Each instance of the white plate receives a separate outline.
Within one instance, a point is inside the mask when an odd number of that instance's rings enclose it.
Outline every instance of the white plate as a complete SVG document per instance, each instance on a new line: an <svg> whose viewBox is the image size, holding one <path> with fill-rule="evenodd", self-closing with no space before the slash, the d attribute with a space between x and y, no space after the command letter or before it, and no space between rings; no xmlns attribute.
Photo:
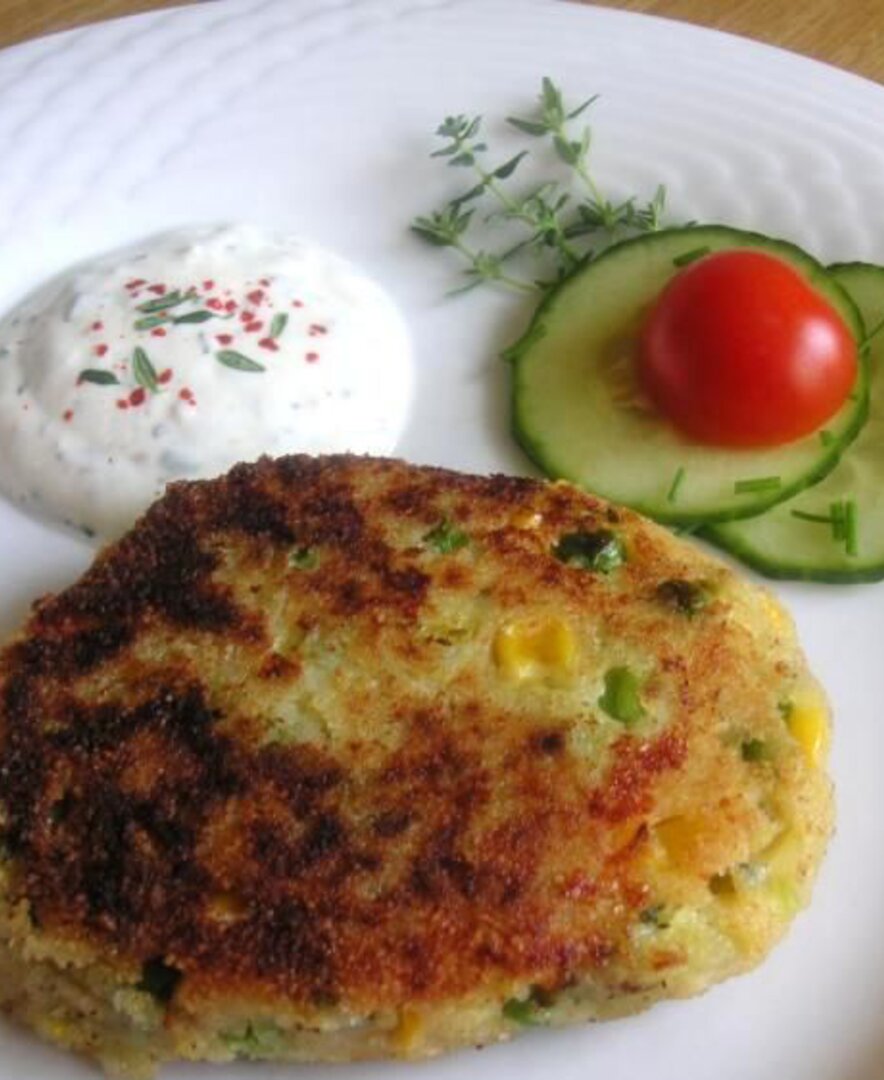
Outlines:
<svg viewBox="0 0 884 1080"><path fill-rule="evenodd" d="M445 113L483 111L490 119L530 108L542 75L550 74L573 95L603 94L594 112L596 169L602 184L627 195L666 182L674 216L728 222L788 236L826 260L884 260L884 89L836 70L750 42L662 20L542 0L224 0L118 22L27 44L0 55L0 308L74 260L180 223L243 217L299 230L365 264L397 297L413 327L419 373L417 406L399 452L412 459L480 470L526 468L505 434L504 373L494 353L526 317L520 302L482 290L460 300L442 299L457 265L412 239L404 225L443 199L453 175L426 158L434 127ZM508 1046L459 1054L426 1066L378 1065L350 1070L362 1080L389 1077L456 1080L482 1073L488 1078L711 1080L879 1080L884 1073L884 934L880 930L884 904L884 727L879 716L884 693L884 586L778 588L795 612L810 659L830 690L838 715L832 767L839 795L839 826L810 910L800 917L786 941L758 971L689 1002L661 1006L638 1018L569 1032L535 1032ZM36 594L69 582L90 561L91 549L0 504L0 630L12 629ZM94 1076L90 1068L3 1026L0 1030L0 1080ZM329 1077L328 1069L240 1068L225 1070L226 1077ZM172 1067L167 1077L210 1077L210 1067ZM504 150L505 135L496 125L489 132Z"/></svg>

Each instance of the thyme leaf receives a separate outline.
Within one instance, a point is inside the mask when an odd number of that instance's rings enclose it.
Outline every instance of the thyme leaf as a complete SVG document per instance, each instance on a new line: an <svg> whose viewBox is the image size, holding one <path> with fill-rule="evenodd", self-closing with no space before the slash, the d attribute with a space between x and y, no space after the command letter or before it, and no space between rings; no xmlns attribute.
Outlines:
<svg viewBox="0 0 884 1080"><path fill-rule="evenodd" d="M134 329L139 330L146 330L154 328L167 323L170 321L170 316L163 314L151 315L136 320L134 324Z"/></svg>
<svg viewBox="0 0 884 1080"><path fill-rule="evenodd" d="M177 306L189 299L189 295L183 295L179 290L175 290L156 299L147 301L138 305L135 309L146 314L150 314L169 309Z"/></svg>
<svg viewBox="0 0 884 1080"><path fill-rule="evenodd" d="M263 372L267 369L261 364L234 350L222 349L215 353L216 358L222 365L235 370L246 372Z"/></svg>
<svg viewBox="0 0 884 1080"><path fill-rule="evenodd" d="M78 374L77 383L89 383L97 385L119 385L119 379L113 372L101 369L85 369Z"/></svg>
<svg viewBox="0 0 884 1080"><path fill-rule="evenodd" d="M156 371L143 347L135 347L133 354L133 374L136 381L143 388L151 393L159 393L159 384Z"/></svg>

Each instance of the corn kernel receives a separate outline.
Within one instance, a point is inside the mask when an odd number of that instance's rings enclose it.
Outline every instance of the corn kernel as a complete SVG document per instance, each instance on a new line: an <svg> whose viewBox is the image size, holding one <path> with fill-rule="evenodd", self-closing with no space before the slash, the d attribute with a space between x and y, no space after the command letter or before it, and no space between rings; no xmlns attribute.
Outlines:
<svg viewBox="0 0 884 1080"><path fill-rule="evenodd" d="M538 528L543 523L543 515L538 511L526 509L515 514L512 519L512 524L514 528L525 530L530 530Z"/></svg>
<svg viewBox="0 0 884 1080"><path fill-rule="evenodd" d="M406 1008L400 1011L397 1024L392 1033L393 1046L398 1053L407 1055L415 1050L423 1034L424 1028L424 1023L420 1014L414 1009Z"/></svg>
<svg viewBox="0 0 884 1080"><path fill-rule="evenodd" d="M806 758L811 767L816 768L822 764L828 749L828 721L827 712L824 706L815 702L809 703L798 702L793 704L787 718L788 728L803 750Z"/></svg>
<svg viewBox="0 0 884 1080"><path fill-rule="evenodd" d="M220 892L209 897L206 911L209 917L219 922L234 922L244 917L248 912L248 906L244 900L235 894L227 892Z"/></svg>
<svg viewBox="0 0 884 1080"><path fill-rule="evenodd" d="M569 624L556 616L542 619L519 621L506 624L497 631L493 644L493 656L496 664L506 676L517 681L528 679L567 674L572 668L576 657L577 646L574 634Z"/></svg>
<svg viewBox="0 0 884 1080"><path fill-rule="evenodd" d="M771 895L784 918L792 918L801 910L802 904L801 898L794 883L786 877L780 876L771 879L768 887Z"/></svg>
<svg viewBox="0 0 884 1080"><path fill-rule="evenodd" d="M790 623L790 619L782 605L769 594L765 592L762 595L762 602L765 612L768 616L770 622L777 632L783 632L789 629Z"/></svg>
<svg viewBox="0 0 884 1080"><path fill-rule="evenodd" d="M780 870L793 866L800 854L800 836L793 827L784 827L760 853L759 857L763 863L772 868L776 868Z"/></svg>
<svg viewBox="0 0 884 1080"><path fill-rule="evenodd" d="M73 1032L73 1026L69 1023L59 1019L53 1018L47 1018L42 1021L40 1025L40 1029L47 1037L64 1045L70 1045Z"/></svg>
<svg viewBox="0 0 884 1080"><path fill-rule="evenodd" d="M662 821L655 826L655 832L663 847L669 860L677 865L687 865L693 861L698 847L708 826L704 820L696 816L680 815Z"/></svg>
<svg viewBox="0 0 884 1080"><path fill-rule="evenodd" d="M738 901L724 906L722 914L732 913L732 917L725 918L723 928L737 953L748 960L752 959L759 960L763 954L759 943L765 939L757 934L754 921L746 916L746 910Z"/></svg>

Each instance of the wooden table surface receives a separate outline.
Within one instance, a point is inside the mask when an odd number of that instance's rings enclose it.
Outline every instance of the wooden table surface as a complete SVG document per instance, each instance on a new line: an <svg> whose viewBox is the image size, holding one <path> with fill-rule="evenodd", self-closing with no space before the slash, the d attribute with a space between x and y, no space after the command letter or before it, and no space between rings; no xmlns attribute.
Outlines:
<svg viewBox="0 0 884 1080"><path fill-rule="evenodd" d="M681 19L741 34L812 56L884 83L884 0L594 0L601 5ZM0 0L0 47L42 34L124 14L175 6L175 0Z"/></svg>

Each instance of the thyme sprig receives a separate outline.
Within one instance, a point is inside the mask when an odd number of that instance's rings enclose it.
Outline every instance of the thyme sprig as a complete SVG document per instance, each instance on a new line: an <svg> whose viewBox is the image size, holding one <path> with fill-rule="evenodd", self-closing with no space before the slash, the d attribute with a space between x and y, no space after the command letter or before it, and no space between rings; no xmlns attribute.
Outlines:
<svg viewBox="0 0 884 1080"><path fill-rule="evenodd" d="M575 135L571 125L597 101L597 94L574 107L567 106L561 91L550 78L543 78L536 113L527 117L507 117L509 125L528 137L549 139L559 163L568 167L570 174L554 176L524 193L514 189L510 181L530 152L525 149L497 164L488 165L489 146L481 137L482 116L451 115L445 118L435 132L445 143L430 156L446 160L449 166L470 169L475 182L440 209L414 219L412 230L433 245L452 248L467 262L465 290L483 282L493 282L522 292L545 288L551 283L549 262L552 258L552 281L560 279L596 253L589 243L604 247L624 236L660 229L665 211L665 189L661 184L647 204L638 204L636 196L620 201L609 199L600 189L589 166L593 130L587 126ZM492 252L471 241L478 220L519 227L519 234L508 233L507 242ZM518 254L531 257L542 275L532 282L509 271L504 265ZM482 201L494 203L494 208L478 218L475 212ZM576 176L580 193L574 191Z"/></svg>
<svg viewBox="0 0 884 1080"><path fill-rule="evenodd" d="M503 269L504 257L488 253L468 245L463 238L473 215L473 210L461 211L455 201L440 211L435 211L428 217L417 217L412 224L412 230L428 241L438 246L449 246L458 251L470 264L465 273L471 279L464 288L469 288L483 281L496 281L518 291L532 292L535 286L509 275Z"/></svg>

